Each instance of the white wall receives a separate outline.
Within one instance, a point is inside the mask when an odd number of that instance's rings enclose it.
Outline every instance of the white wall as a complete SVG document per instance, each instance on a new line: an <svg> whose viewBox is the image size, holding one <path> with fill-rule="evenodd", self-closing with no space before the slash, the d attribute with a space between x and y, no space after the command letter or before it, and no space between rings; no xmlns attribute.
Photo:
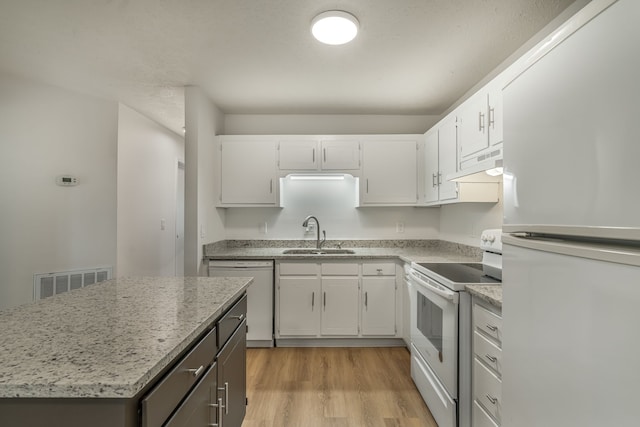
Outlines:
<svg viewBox="0 0 640 427"><path fill-rule="evenodd" d="M315 215L320 222L321 230L326 230L328 239L433 239L438 238L439 209L429 208L395 207L374 207L356 208L357 186L353 177L348 177L343 181L292 181L288 179L282 180L281 197L283 208L229 208L226 217L226 239L305 239L314 240L316 236L315 231L307 234L301 225L306 216ZM396 222L404 223L404 232L400 233L396 232Z"/></svg>
<svg viewBox="0 0 640 427"><path fill-rule="evenodd" d="M118 107L117 103L79 94L55 87L0 74L0 157L2 164L0 171L0 195L2 199L0 229L0 309L32 301L33 292L33 274L95 267L116 266L116 160ZM79 180L79 185L72 187L60 187L55 184L55 177L61 174L74 174Z"/></svg>
<svg viewBox="0 0 640 427"><path fill-rule="evenodd" d="M225 119L225 135L286 134L314 134L318 135L335 134L411 134L424 133L439 120L442 116L424 115L290 115L246 115L226 114Z"/></svg>
<svg viewBox="0 0 640 427"><path fill-rule="evenodd" d="M215 170L216 156L214 141L215 135L224 133L224 115L199 87L191 86L185 88L185 188L185 275L208 275L202 261L204 244L225 239L224 223L225 219L225 210L215 208L214 200L216 180Z"/></svg>
<svg viewBox="0 0 640 427"><path fill-rule="evenodd" d="M439 239L475 246L479 246L481 232L486 229L497 228L502 228L503 218L503 196L502 185L500 185L499 193L500 197L499 203L465 203L449 205L445 205L441 207L439 228L440 232Z"/></svg>
<svg viewBox="0 0 640 427"><path fill-rule="evenodd" d="M177 160L184 161L184 138L122 104L119 107L118 126L117 245L118 276L142 275L147 276L175 276L176 218L176 194ZM165 225L164 230L160 229L162 219Z"/></svg>

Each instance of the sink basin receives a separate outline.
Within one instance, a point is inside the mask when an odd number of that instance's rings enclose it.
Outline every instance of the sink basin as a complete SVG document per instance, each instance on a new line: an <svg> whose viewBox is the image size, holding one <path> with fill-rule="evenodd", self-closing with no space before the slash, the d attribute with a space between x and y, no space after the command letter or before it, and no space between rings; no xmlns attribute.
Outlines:
<svg viewBox="0 0 640 427"><path fill-rule="evenodd" d="M326 249L304 248L300 248L296 249L287 249L283 251L283 254L313 255L324 255L347 254L355 254L355 251L350 249Z"/></svg>

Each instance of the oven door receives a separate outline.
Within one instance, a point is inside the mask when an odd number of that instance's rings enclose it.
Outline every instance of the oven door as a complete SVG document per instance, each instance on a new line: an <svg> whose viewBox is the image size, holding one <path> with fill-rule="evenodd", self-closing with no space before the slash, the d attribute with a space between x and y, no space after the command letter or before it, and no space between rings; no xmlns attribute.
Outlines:
<svg viewBox="0 0 640 427"><path fill-rule="evenodd" d="M453 399L457 399L458 345L458 328L459 294L434 281L418 271L412 269L409 276L411 287L410 293L411 297L411 340L414 347L431 369Z"/></svg>

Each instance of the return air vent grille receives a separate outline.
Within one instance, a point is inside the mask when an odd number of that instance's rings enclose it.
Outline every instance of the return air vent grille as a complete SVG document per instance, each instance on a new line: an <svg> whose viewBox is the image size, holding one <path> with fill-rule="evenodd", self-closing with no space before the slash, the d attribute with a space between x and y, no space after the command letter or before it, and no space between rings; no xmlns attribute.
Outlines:
<svg viewBox="0 0 640 427"><path fill-rule="evenodd" d="M88 285L101 282L110 279L112 274L112 267L99 268L48 273L38 274L34 274L34 299L38 300L42 299L71 290L78 289Z"/></svg>

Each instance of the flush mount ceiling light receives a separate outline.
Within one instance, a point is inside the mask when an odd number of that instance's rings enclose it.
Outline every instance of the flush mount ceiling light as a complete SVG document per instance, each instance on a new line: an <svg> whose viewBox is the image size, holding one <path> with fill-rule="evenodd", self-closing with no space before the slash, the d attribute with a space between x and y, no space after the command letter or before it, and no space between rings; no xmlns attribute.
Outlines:
<svg viewBox="0 0 640 427"><path fill-rule="evenodd" d="M312 20L311 27L311 31L314 37L320 42L331 45L341 45L349 42L355 38L358 32L359 27L359 23L355 16L343 11L327 11L318 15Z"/></svg>

